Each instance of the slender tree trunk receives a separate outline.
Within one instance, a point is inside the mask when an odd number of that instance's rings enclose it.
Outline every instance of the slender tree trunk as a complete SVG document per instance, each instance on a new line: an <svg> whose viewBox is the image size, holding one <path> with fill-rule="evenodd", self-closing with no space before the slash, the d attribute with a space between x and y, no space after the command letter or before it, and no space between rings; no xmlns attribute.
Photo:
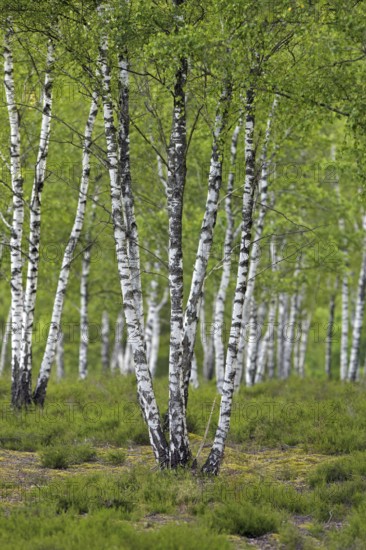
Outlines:
<svg viewBox="0 0 366 550"><path fill-rule="evenodd" d="M243 307L246 290L249 265L249 251L251 240L251 236L253 209L253 202L255 183L255 150L253 142L254 124L253 104L254 96L253 90L249 88L246 99L245 130L245 149L246 171L243 198L241 242L236 287L233 304L231 325L226 362L225 377L221 399L219 419L214 442L208 457L202 469L204 473L217 474L223 459L226 439L229 431L236 367L238 343L243 321Z"/></svg>
<svg viewBox="0 0 366 550"><path fill-rule="evenodd" d="M272 297L270 304L267 322L267 326L266 331L260 342L261 342L258 351L257 368L255 378L255 384L262 382L264 378L266 367L267 364L268 377L273 378L274 371L273 358L274 329L276 310L276 301L275 297Z"/></svg>
<svg viewBox="0 0 366 550"><path fill-rule="evenodd" d="M11 332L11 313L12 309L11 306L10 306L4 330L1 349L0 358L0 376L3 374L6 362L7 356L7 351L8 343Z"/></svg>
<svg viewBox="0 0 366 550"><path fill-rule="evenodd" d="M137 294L133 292L126 239L126 227L123 220L121 197L121 189L119 180L117 146L117 134L113 119L113 112L110 81L110 72L107 61L108 42L104 36L100 49L100 66L103 84L103 108L105 132L106 136L112 210L112 218L117 260L128 338L133 348L139 402L144 417L148 427L150 443L156 460L162 468L168 464L168 446L161 425L159 411L153 389L151 377L148 367L146 356L146 348L142 331L141 321L134 297Z"/></svg>
<svg viewBox="0 0 366 550"><path fill-rule="evenodd" d="M11 26L11 21L8 20L8 27L5 34L4 55L4 83L10 130L10 158L13 210L11 235L10 239L11 287L11 313L12 325L11 356L12 390L12 401L17 385L21 346L21 334L23 307L22 262L21 249L24 217L23 194L23 180L21 172L20 145L20 116L16 105L12 48L13 30Z"/></svg>
<svg viewBox="0 0 366 550"><path fill-rule="evenodd" d="M245 378L246 384L249 387L254 384L256 368L257 360L258 329L257 316L257 309L255 300L252 295L251 302L251 308L249 322L248 344L247 349Z"/></svg>
<svg viewBox="0 0 366 550"><path fill-rule="evenodd" d="M349 321L349 286L348 275L347 273L343 275L342 284L342 315L341 342L340 365L340 379L343 381L347 379L348 361L348 343Z"/></svg>
<svg viewBox="0 0 366 550"><path fill-rule="evenodd" d="M329 319L327 329L326 345L325 364L325 372L328 379L332 378L331 377L331 371L332 349L332 344L334 328L335 304L337 284L336 282L336 287L334 292L331 296L330 300L329 313Z"/></svg>
<svg viewBox="0 0 366 550"><path fill-rule="evenodd" d="M366 283L366 236L364 236L363 247L362 260L358 283L357 297L352 335L352 343L350 355L348 378L351 381L356 381L357 379L360 359L360 345L365 305ZM366 232L366 215L363 215L363 231Z"/></svg>
<svg viewBox="0 0 366 550"><path fill-rule="evenodd" d="M277 334L277 347L276 351L277 355L277 372L278 378L282 379L285 377L284 360L285 338L286 321L287 317L288 296L285 292L280 292L278 299L278 310L277 327L278 327Z"/></svg>
<svg viewBox="0 0 366 550"><path fill-rule="evenodd" d="M12 405L19 408L29 405L32 400L32 341L34 317L38 280L39 262L39 252L41 232L41 197L46 175L46 167L51 127L52 103L52 68L54 61L54 47L52 41L49 41L47 53L46 71L43 92L43 108L39 146L30 206L30 227L28 261L27 280L24 298L20 360L18 378L12 397Z"/></svg>
<svg viewBox="0 0 366 550"><path fill-rule="evenodd" d="M102 368L103 372L107 372L109 370L110 360L110 333L109 316L107 311L103 311L102 317L101 332L101 358Z"/></svg>
<svg viewBox="0 0 366 550"><path fill-rule="evenodd" d="M92 228L95 221L96 205L98 194L98 189L96 188L93 196L92 207L92 211L90 221L90 226L87 231L85 247L82 259L82 267L80 285L80 334L79 357L79 378L83 380L87 377L88 369L88 357L89 335L88 301L89 303L88 283L91 259L91 251L93 243L91 235Z"/></svg>
<svg viewBox="0 0 366 550"><path fill-rule="evenodd" d="M195 354L194 352L192 359L192 367L191 372L190 383L196 390L199 386L198 375L198 370L197 359Z"/></svg>
<svg viewBox="0 0 366 550"><path fill-rule="evenodd" d="M217 390L221 394L224 380L225 355L223 335L225 306L227 290L230 280L231 263L234 226L234 222L232 210L232 195L234 186L238 139L242 123L241 118L232 135L231 149L230 172L228 177L227 192L225 199L226 227L224 246L224 254L222 274L219 289L215 300L214 319L214 338L215 366Z"/></svg>
<svg viewBox="0 0 366 550"><path fill-rule="evenodd" d="M185 85L187 77L187 59L181 59L180 64L175 76L173 118L168 155L167 201L169 224L169 279L171 311L170 316L169 380L169 433L170 437L169 452L170 467L174 468L187 463L191 455L189 445L186 423L186 418L184 390L183 353L182 343L183 339L183 271L182 226L183 198L186 176L186 151L187 147L186 133Z"/></svg>
<svg viewBox="0 0 366 550"><path fill-rule="evenodd" d="M127 51L124 54L119 56L118 64L119 68L119 116L118 139L120 178L123 213L126 227L127 250L129 261L129 267L132 287L136 309L142 332L144 328L143 295L142 295L138 230L134 210L134 199L131 185L130 154L130 125L129 102L129 83Z"/></svg>
<svg viewBox="0 0 366 550"><path fill-rule="evenodd" d="M56 345L59 333L61 319L66 291L70 273L72 259L83 226L86 204L88 189L90 169L90 149L92 142L92 133L98 109L98 94L94 92L92 98L91 106L84 134L82 165L82 173L77 207L75 219L65 251L60 272L53 308L51 322L46 344L46 348L44 354L33 397L35 403L43 406L45 398L51 370L55 354Z"/></svg>
<svg viewBox="0 0 366 550"><path fill-rule="evenodd" d="M291 297L290 304L290 308L288 320L288 323L286 323L284 332L283 355L283 377L288 378L291 372L292 360L294 345L297 337L298 339L297 328L298 328L296 322L301 302L301 298L300 294L298 290L296 290ZM294 277L296 278L298 274L298 267L295 271Z"/></svg>
<svg viewBox="0 0 366 550"><path fill-rule="evenodd" d="M204 217L201 226L200 236L192 278L190 293L184 319L183 356L183 365L185 380L185 403L187 407L189 382L191 369L191 362L196 338L200 299L206 274L213 241L213 235L216 222L220 191L222 182L222 171L224 138L228 117L228 112L231 99L231 84L226 84L220 99L216 114L208 182L208 190Z"/></svg>
<svg viewBox="0 0 366 550"><path fill-rule="evenodd" d="M56 370L57 380L59 381L64 378L65 375L64 370L64 335L62 331L63 330L60 330L56 346Z"/></svg>
<svg viewBox="0 0 366 550"><path fill-rule="evenodd" d="M205 294L204 288L200 300L199 308L200 312L199 314L200 326L200 336L201 344L203 352L203 373L206 380L212 379L213 373L213 364L214 360L213 355L213 337L212 330L208 330L209 328L211 329L206 321Z"/></svg>
<svg viewBox="0 0 366 550"><path fill-rule="evenodd" d="M308 338L311 322L311 316L312 315L308 314L303 321L302 324L301 336L299 348L299 354L298 373L301 378L304 378L305 372L305 365L306 353Z"/></svg>
<svg viewBox="0 0 366 550"><path fill-rule="evenodd" d="M115 326L115 338L110 367L112 372L118 369L122 375L124 371L123 357L124 359L123 344L122 345L124 323L123 312L120 312L118 315Z"/></svg>

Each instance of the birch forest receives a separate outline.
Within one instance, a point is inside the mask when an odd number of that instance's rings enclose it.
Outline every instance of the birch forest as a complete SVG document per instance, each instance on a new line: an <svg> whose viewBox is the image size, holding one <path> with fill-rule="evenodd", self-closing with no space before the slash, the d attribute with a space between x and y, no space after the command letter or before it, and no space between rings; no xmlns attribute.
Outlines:
<svg viewBox="0 0 366 550"><path fill-rule="evenodd" d="M364 0L0 0L1 83L0 110L0 518L1 549L212 549L366 549L366 322L364 318L366 294L366 9Z"/></svg>

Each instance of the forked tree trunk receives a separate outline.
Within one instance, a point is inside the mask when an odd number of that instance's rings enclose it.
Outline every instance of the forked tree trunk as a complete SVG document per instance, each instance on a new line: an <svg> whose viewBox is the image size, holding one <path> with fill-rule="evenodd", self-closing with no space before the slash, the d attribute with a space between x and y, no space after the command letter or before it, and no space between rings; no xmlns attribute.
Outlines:
<svg viewBox="0 0 366 550"><path fill-rule="evenodd" d="M183 357L183 365L185 380L185 403L187 407L189 382L191 369L191 362L196 338L200 299L202 292L213 241L213 235L216 222L220 191L222 182L222 172L224 137L228 118L228 114L231 97L231 84L226 84L220 99L216 114L213 136L208 183L208 190L204 215L201 226L200 237L193 272L190 292L184 318Z"/></svg>
<svg viewBox="0 0 366 550"><path fill-rule="evenodd" d="M24 297L20 359L18 378L12 396L12 405L19 408L29 405L32 400L32 341L35 305L38 285L39 259L39 254L41 231L41 198L46 176L46 167L51 127L52 103L52 68L54 61L54 47L52 41L49 41L47 52L46 70L43 91L43 108L39 146L30 206L30 226L27 279Z"/></svg>
<svg viewBox="0 0 366 550"><path fill-rule="evenodd" d="M138 395L142 412L148 428L150 442L157 462L162 468L168 465L169 459L168 446L161 425L159 411L153 389L151 377L148 367L146 356L146 350L139 312L136 307L135 295L131 283L131 277L126 239L126 227L123 220L121 196L118 168L117 139L117 132L114 124L110 80L110 72L107 60L108 44L105 35L101 42L99 63L103 82L103 109L105 133L106 137L112 213L112 220L116 250L117 264L119 274L124 311L128 334L128 338L133 348ZM102 9L98 12L103 15Z"/></svg>
<svg viewBox="0 0 366 550"><path fill-rule="evenodd" d="M92 133L98 109L98 94L94 91L84 136L82 163L82 173L77 207L75 219L65 251L60 272L53 308L51 322L46 344L46 348L44 354L33 397L34 402L39 405L43 406L50 376L51 368L54 360L56 345L60 328L61 319L66 291L68 283L73 255L80 236L84 220L89 181L90 167L90 149L92 142Z"/></svg>
<svg viewBox="0 0 366 550"><path fill-rule="evenodd" d="M253 141L254 127L254 121L253 106L254 94L253 90L249 88L246 99L245 128L245 150L246 170L243 197L241 242L236 286L233 304L231 326L226 360L225 377L220 407L219 419L214 442L208 457L202 469L203 473L217 474L223 459L226 439L229 431L235 376L238 344L242 323L242 314L247 282L249 263L249 252L251 240L254 189L255 185L255 150Z"/></svg>

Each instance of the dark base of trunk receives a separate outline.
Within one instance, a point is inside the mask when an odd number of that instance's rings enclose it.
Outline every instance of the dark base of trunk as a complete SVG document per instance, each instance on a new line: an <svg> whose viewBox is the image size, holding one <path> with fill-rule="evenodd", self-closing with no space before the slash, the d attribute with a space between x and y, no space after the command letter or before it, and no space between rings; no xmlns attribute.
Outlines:
<svg viewBox="0 0 366 550"><path fill-rule="evenodd" d="M219 471L223 458L223 454L222 454L217 451L212 449L206 461L201 470L203 474L214 475L218 475Z"/></svg>
<svg viewBox="0 0 366 550"><path fill-rule="evenodd" d="M192 457L191 452L188 446L183 446L182 444L179 448L171 445L170 452L170 468L175 469L179 467L186 467L190 461Z"/></svg>
<svg viewBox="0 0 366 550"><path fill-rule="evenodd" d="M351 374L350 373L348 380L352 382L356 382L357 378L357 374L356 372Z"/></svg>
<svg viewBox="0 0 366 550"><path fill-rule="evenodd" d="M18 371L18 379L13 383L12 390L12 406L19 409L30 406L32 403L31 378L31 373L27 371Z"/></svg>
<svg viewBox="0 0 366 550"><path fill-rule="evenodd" d="M47 379L43 379L39 382L38 382L35 390L33 394L33 400L34 404L38 405L42 407L43 407L46 395L47 385Z"/></svg>

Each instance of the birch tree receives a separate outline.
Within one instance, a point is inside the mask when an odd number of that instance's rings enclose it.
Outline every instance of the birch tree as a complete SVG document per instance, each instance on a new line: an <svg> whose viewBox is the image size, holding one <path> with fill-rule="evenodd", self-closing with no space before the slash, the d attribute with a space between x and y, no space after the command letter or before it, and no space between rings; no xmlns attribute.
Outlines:
<svg viewBox="0 0 366 550"><path fill-rule="evenodd" d="M43 357L35 389L33 395L33 399L35 403L43 406L55 353L56 345L59 335L60 325L66 291L74 252L81 233L84 220L88 189L90 169L90 150L92 143L92 134L98 110L98 92L93 92L89 114L85 129L82 156L82 173L75 219L63 257L53 308L50 327L48 334L45 351Z"/></svg>
<svg viewBox="0 0 366 550"><path fill-rule="evenodd" d="M15 96L14 70L12 49L14 31L12 27L12 21L8 18L4 46L4 81L6 104L8 114L10 130L10 157L12 200L12 218L10 243L11 277L10 283L11 291L11 317L12 321L11 356L12 390L12 396L15 395L17 385L20 360L21 344L21 333L23 309L22 257L21 253L24 216L23 191L23 179L21 171L20 140L20 119Z"/></svg>
<svg viewBox="0 0 366 550"><path fill-rule="evenodd" d="M30 226L28 260L27 281L24 297L22 325L20 359L18 379L12 393L12 405L19 408L32 402L32 384L31 380L32 370L32 342L34 315L38 281L40 240L41 236L41 200L46 174L46 167L51 128L52 106L52 87L53 83L52 68L54 61L54 46L51 39L48 44L45 77L43 89L43 107L39 146L30 206Z"/></svg>
<svg viewBox="0 0 366 550"><path fill-rule="evenodd" d="M253 110L254 92L250 87L246 95L245 122L245 180L243 196L241 241L236 286L233 303L231 325L225 368L225 377L220 406L219 419L214 441L208 457L202 469L204 473L217 474L223 459L225 444L229 429L235 378L238 343L242 326L242 311L246 289L249 264L249 251L251 240L251 236L255 182L255 152L253 140L255 119Z"/></svg>
<svg viewBox="0 0 366 550"><path fill-rule="evenodd" d="M358 282L357 295L355 313L352 335L352 342L350 354L348 377L349 380L354 381L357 379L360 359L360 349L361 335L363 323L365 305L366 287L366 215L363 213L362 220L362 226L364 235L363 239L362 256L360 272Z"/></svg>
<svg viewBox="0 0 366 550"><path fill-rule="evenodd" d="M234 187L235 173L235 168L237 153L238 140L242 122L241 118L233 132L231 144L231 151L230 168L225 199L226 229L224 243L224 255L221 279L219 289L215 301L214 314L213 318L214 322L214 341L216 382L218 392L221 393L224 379L225 359L225 354L223 336L224 317L225 309L226 296L230 278L232 251L234 228L234 222L232 210L232 195Z"/></svg>
<svg viewBox="0 0 366 550"><path fill-rule="evenodd" d="M156 460L161 467L165 467L169 462L168 446L161 426L159 410L156 402L146 356L146 350L139 313L136 307L136 302L131 283L131 277L126 239L126 228L123 218L118 161L117 132L114 124L109 65L107 60L108 48L108 40L104 33L101 40L99 61L102 83L103 116L107 149L108 166L112 212L112 219L118 269L129 341L133 349L139 401L143 415L148 427L150 443ZM98 13L103 17L103 12L101 8ZM138 270L140 266L135 266Z"/></svg>

